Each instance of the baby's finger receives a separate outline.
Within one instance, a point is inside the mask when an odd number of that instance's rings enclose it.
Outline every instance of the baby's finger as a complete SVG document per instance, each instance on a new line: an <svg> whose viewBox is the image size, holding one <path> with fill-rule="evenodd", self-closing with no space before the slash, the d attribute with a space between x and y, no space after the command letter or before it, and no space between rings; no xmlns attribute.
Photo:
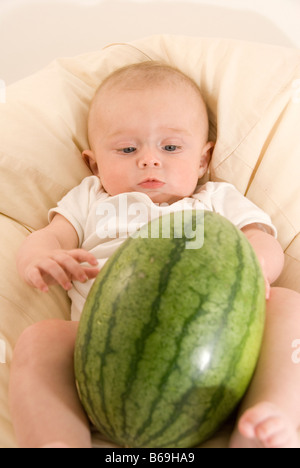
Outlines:
<svg viewBox="0 0 300 468"><path fill-rule="evenodd" d="M61 265L56 261L49 258L40 263L39 268L41 272L41 273L45 273L51 276L55 281L57 283L63 287L67 291L71 289L72 285L68 276Z"/></svg>
<svg viewBox="0 0 300 468"><path fill-rule="evenodd" d="M63 253L59 253L61 254L55 256L54 258L57 263L64 269L65 273L69 275L69 278L72 278L72 280L77 280L81 282L85 282L88 278L84 270L84 267L75 259L71 256L71 255Z"/></svg>
<svg viewBox="0 0 300 468"><path fill-rule="evenodd" d="M48 292L49 290L47 283L44 280L38 268L34 267L33 266L28 272L26 276L27 281L34 287L38 289L43 292Z"/></svg>
<svg viewBox="0 0 300 468"><path fill-rule="evenodd" d="M94 255L84 249L76 249L68 251L69 256L70 255L76 260L81 263L86 262L90 264L95 266L98 265L98 262Z"/></svg>
<svg viewBox="0 0 300 468"><path fill-rule="evenodd" d="M100 271L100 268L98 268L84 267L84 271L89 280L91 279L96 278Z"/></svg>

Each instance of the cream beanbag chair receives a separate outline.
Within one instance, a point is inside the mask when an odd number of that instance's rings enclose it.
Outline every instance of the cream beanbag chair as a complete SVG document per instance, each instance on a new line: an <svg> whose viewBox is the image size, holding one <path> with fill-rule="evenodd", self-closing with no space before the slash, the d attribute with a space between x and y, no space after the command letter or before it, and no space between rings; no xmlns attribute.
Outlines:
<svg viewBox="0 0 300 468"><path fill-rule="evenodd" d="M116 44L99 51L72 58L58 59L40 72L9 87L6 91L6 103L0 103L0 166L1 188L0 207L1 265L0 300L0 447L16 447L16 442L10 419L7 398L9 371L13 348L20 333L29 325L40 320L57 317L65 319L70 318L70 305L66 295L59 287L53 287L50 293L43 294L29 287L20 280L16 272L15 253L27 234L47 224L47 212L68 191L90 173L81 158L81 151L88 147L86 121L89 104L97 86L111 71L127 64L148 60L161 60L177 67L192 77L200 86L209 109L212 138L217 140L210 171L211 180L232 182L240 191L271 215L286 255L286 265L278 284L300 291L300 142L299 133L300 111L300 51L258 44L225 40L170 36L156 36L125 44Z"/></svg>

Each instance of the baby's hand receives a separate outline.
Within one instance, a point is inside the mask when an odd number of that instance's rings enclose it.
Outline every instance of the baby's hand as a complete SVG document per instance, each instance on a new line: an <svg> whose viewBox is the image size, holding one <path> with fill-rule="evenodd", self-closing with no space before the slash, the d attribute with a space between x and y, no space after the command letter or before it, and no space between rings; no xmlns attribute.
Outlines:
<svg viewBox="0 0 300 468"><path fill-rule="evenodd" d="M44 292L48 292L48 285L59 284L66 290L70 290L72 287L71 281L76 280L81 282L85 282L89 279L95 278L99 272L98 263L95 257L90 253L83 249L75 249L73 250L55 250L47 251L36 258L28 265L24 273L24 278L27 283L36 288ZM90 267L82 265L83 261L88 263L92 266Z"/></svg>

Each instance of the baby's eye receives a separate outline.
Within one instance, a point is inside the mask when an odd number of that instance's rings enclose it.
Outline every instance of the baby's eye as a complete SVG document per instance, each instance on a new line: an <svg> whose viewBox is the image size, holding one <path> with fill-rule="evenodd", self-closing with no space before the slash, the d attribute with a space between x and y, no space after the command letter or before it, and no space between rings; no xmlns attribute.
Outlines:
<svg viewBox="0 0 300 468"><path fill-rule="evenodd" d="M175 145L166 145L162 148L166 151L171 152L177 151L175 150L179 149L179 147Z"/></svg>
<svg viewBox="0 0 300 468"><path fill-rule="evenodd" d="M128 154L132 153L136 151L136 148L134 147L127 147L125 148L119 149L120 152L124 154Z"/></svg>

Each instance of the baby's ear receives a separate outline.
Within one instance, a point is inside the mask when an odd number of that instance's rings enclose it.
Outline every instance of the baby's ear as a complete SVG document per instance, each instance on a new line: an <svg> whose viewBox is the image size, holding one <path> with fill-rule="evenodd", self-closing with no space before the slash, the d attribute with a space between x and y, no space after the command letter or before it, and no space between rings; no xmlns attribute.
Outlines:
<svg viewBox="0 0 300 468"><path fill-rule="evenodd" d="M90 150L84 150L82 153L82 157L85 163L94 175L99 176L98 166L97 165L93 152Z"/></svg>
<svg viewBox="0 0 300 468"><path fill-rule="evenodd" d="M211 141L210 141L204 146L201 158L200 166L199 171L199 178L203 177L206 172L207 172L212 155L214 149L215 143Z"/></svg>

